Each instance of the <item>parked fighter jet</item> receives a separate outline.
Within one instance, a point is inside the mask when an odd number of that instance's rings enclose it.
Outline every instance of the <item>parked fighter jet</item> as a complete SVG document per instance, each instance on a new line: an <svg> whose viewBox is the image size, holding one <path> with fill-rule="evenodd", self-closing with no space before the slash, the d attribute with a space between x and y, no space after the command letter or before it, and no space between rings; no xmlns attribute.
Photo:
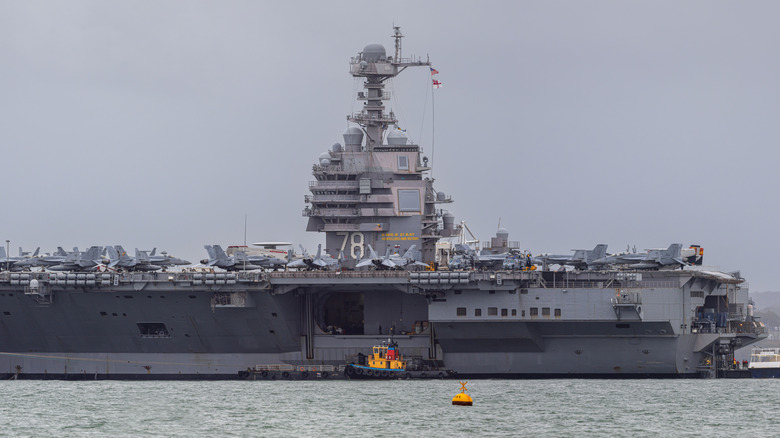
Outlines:
<svg viewBox="0 0 780 438"><path fill-rule="evenodd" d="M268 257L256 255L248 256L242 251L235 251L232 256L227 255L220 245L205 245L204 247L207 251L210 259L201 261L205 266L214 266L228 270L253 270L267 268L277 268L285 265L286 261L276 258Z"/></svg>
<svg viewBox="0 0 780 438"><path fill-rule="evenodd" d="M0 246L0 269L2 270L17 271L22 270L24 266L18 263L25 261L29 258L21 255L18 257L12 257L7 254L6 253L5 247ZM20 249L20 255L22 252L20 247ZM37 254L38 250L34 253Z"/></svg>
<svg viewBox="0 0 780 438"><path fill-rule="evenodd" d="M516 258L520 255L520 251L512 250L501 253L494 253L483 250L479 252L475 251L472 258L475 268L480 269L502 269L507 259L512 259Z"/></svg>
<svg viewBox="0 0 780 438"><path fill-rule="evenodd" d="M402 269L406 266L429 266L424 263L417 261L414 256L415 245L410 246L402 256L396 252L390 255L390 248L387 248L387 251L384 256L380 257L379 256L371 245L368 245L368 252L369 256L359 261L355 267L360 268L367 266L373 266L377 269Z"/></svg>
<svg viewBox="0 0 780 438"><path fill-rule="evenodd" d="M53 271L92 271L97 269L101 266L107 264L107 261L102 258L101 255L103 248L98 246L91 246L85 253L81 253L78 248L74 248L74 251L68 254L61 264L46 267L46 269Z"/></svg>
<svg viewBox="0 0 780 438"><path fill-rule="evenodd" d="M398 254L398 246L396 246L396 251L389 256L390 260L394 262L396 266L401 268L409 266L413 266L430 267L424 263L419 261L419 251L416 250L416 244L412 244L409 248L403 255Z"/></svg>
<svg viewBox="0 0 780 438"><path fill-rule="evenodd" d="M637 269L655 269L666 266L682 266L686 264L681 257L681 252L682 244L676 243L671 245L666 249L651 249L644 253L635 253L619 254L603 257L592 262L595 265L608 265L613 264L626 265L630 268Z"/></svg>
<svg viewBox="0 0 780 438"><path fill-rule="evenodd" d="M368 245L369 252L369 256L361 260L356 264L356 268L369 266L373 266L377 269L402 269L407 266L423 266L427 267L428 265L415 259L415 251L416 245L411 245L409 249L402 255L401 255L396 252L391 254L391 249L387 248L386 254L380 258L371 245Z"/></svg>
<svg viewBox="0 0 780 438"><path fill-rule="evenodd" d="M149 253L148 252L149 263L159 266L164 267L171 266L190 265L192 262L169 255L166 251L162 251L160 255L156 255L156 248L152 248L154 249ZM146 251L140 251L145 254L146 254Z"/></svg>
<svg viewBox="0 0 780 438"><path fill-rule="evenodd" d="M364 258L356 264L356 268L366 267L369 266L373 266L379 269L394 269L398 266L390 259L390 248L387 248L386 255L380 258L371 245L369 243L368 247L369 251L369 257Z"/></svg>
<svg viewBox="0 0 780 438"><path fill-rule="evenodd" d="M69 254L62 247L58 247L58 251L51 255L48 254L35 256L18 261L15 266L23 268L40 267L44 267L62 264ZM74 248L74 252L79 249Z"/></svg>
<svg viewBox="0 0 780 438"><path fill-rule="evenodd" d="M109 259L108 267L119 268L135 271L153 271L161 269L162 267L151 263L148 255L144 252L136 249L135 257L129 257L121 245L117 245L113 247L106 247Z"/></svg>
<svg viewBox="0 0 780 438"><path fill-rule="evenodd" d="M534 258L534 262L545 266L553 264L573 266L578 269L585 269L594 266L596 260L606 257L607 244L598 244L591 250L573 250L575 254L569 255L541 255Z"/></svg>
<svg viewBox="0 0 780 438"><path fill-rule="evenodd" d="M262 269L262 266L250 262L244 253L238 252L231 256L228 256L221 247L220 245L203 245L209 255L209 260L202 260L201 263L207 266L212 266L228 270L251 270Z"/></svg>
<svg viewBox="0 0 780 438"><path fill-rule="evenodd" d="M323 245L319 244L317 254L312 258L301 245L301 247L303 258L293 259L294 255L291 248L288 252L288 261L286 266L289 268L310 269L327 269L339 265L344 259L344 255L343 251L340 251L338 259L335 259L327 253L323 254L321 247Z"/></svg>

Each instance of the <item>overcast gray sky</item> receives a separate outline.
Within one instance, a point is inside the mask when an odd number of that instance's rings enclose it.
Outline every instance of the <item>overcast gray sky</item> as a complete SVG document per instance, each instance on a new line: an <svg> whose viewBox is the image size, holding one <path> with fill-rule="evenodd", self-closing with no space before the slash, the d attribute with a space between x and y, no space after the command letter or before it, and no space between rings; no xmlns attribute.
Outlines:
<svg viewBox="0 0 780 438"><path fill-rule="evenodd" d="M610 252L668 246L672 242L703 245L706 264L742 271L754 291L777 290L775 272L780 259L778 231L780 76L780 2L505 1L281 2L235 1L57 2L0 0L0 144L2 148L0 237L16 248L122 244L127 248L158 248L195 261L205 257L203 243L238 244L244 240L244 216L248 216L247 241L286 240L314 247L325 236L305 232L304 199L316 157L340 139L358 87L348 72L348 60L369 43L382 43L391 52L393 22L403 28L404 55L429 55L444 85L435 95L435 151L433 147L430 75L426 69L409 69L395 80L390 107L433 162L437 188L456 199L450 210L486 241L500 222L529 251L556 253L608 243Z"/></svg>

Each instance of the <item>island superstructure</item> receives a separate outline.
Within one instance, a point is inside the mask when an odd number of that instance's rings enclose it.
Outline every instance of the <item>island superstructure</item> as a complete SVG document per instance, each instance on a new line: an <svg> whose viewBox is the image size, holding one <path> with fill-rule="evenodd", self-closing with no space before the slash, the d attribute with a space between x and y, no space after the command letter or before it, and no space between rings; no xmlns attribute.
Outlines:
<svg viewBox="0 0 780 438"><path fill-rule="evenodd" d="M436 241L441 237L451 235L453 222L448 221L446 230L439 227L441 213L437 205L451 202L450 198L433 188L433 180L424 175L429 170L427 157L423 156L418 145L410 144L406 135L398 127L398 121L392 111L386 112L383 102L390 99L390 92L385 91L385 82L409 67L431 66L430 61L411 58L405 59L401 56L401 30L395 27L395 53L389 57L381 44L369 44L349 62L351 76L365 79L363 91L356 98L364 104L361 111L346 117L353 124L343 135L345 145L337 144L321 155L318 163L313 166L314 181L310 185L311 195L306 197L307 206L303 214L309 218L307 231L326 232L326 248L336 251L343 250L349 258L358 259L367 254L367 246L371 245L380 255L399 244L416 243L425 263L434 262Z"/></svg>

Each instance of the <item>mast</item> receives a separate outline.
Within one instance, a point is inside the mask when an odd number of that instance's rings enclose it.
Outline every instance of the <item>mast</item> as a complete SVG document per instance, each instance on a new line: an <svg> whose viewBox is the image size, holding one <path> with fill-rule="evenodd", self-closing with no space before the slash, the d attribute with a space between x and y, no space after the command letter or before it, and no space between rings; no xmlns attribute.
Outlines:
<svg viewBox="0 0 780 438"><path fill-rule="evenodd" d="M401 51L401 40L403 36L400 31L400 27L395 26L394 30L395 48L395 57L387 56L384 47L380 44L368 44L361 53L351 59L350 72L352 76L365 78L364 86L365 92L358 93L358 100L365 100L364 107L361 112L348 116L348 120L361 126L367 137L366 148L368 152L381 143L385 130L391 125L396 125L398 121L391 110L388 115L384 113L385 108L382 102L390 99L390 93L384 91L386 81L396 76L408 67L431 66L430 61L417 58L403 59Z"/></svg>

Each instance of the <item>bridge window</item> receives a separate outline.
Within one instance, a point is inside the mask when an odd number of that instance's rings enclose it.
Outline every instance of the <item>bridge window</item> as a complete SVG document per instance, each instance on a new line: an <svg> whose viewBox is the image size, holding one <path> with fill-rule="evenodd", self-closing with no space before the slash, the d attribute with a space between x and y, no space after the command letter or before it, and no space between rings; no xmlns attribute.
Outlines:
<svg viewBox="0 0 780 438"><path fill-rule="evenodd" d="M408 156L398 156L398 169L401 170L409 170Z"/></svg>
<svg viewBox="0 0 780 438"><path fill-rule="evenodd" d="M534 307L530 308L530 316L534 317L537 316L538 316L538 308Z"/></svg>
<svg viewBox="0 0 780 438"><path fill-rule="evenodd" d="M488 316L497 316L497 308L495 307L489 307L488 310Z"/></svg>
<svg viewBox="0 0 780 438"><path fill-rule="evenodd" d="M456 309L457 315L458 316L466 316L467 314L467 309L464 307L459 307Z"/></svg>
<svg viewBox="0 0 780 438"><path fill-rule="evenodd" d="M420 203L420 193L418 189L411 190L407 189L405 190L398 190L398 199L399 211L404 212L418 212L421 210Z"/></svg>
<svg viewBox="0 0 780 438"><path fill-rule="evenodd" d="M474 316L478 317L482 316L482 309L480 308L475 308L475 312Z"/></svg>
<svg viewBox="0 0 780 438"><path fill-rule="evenodd" d="M501 316L504 317L508 316L508 309L504 308L502 308L501 311Z"/></svg>
<svg viewBox="0 0 780 438"><path fill-rule="evenodd" d="M549 317L550 315L550 308L546 307L542 308L542 316L546 316Z"/></svg>

